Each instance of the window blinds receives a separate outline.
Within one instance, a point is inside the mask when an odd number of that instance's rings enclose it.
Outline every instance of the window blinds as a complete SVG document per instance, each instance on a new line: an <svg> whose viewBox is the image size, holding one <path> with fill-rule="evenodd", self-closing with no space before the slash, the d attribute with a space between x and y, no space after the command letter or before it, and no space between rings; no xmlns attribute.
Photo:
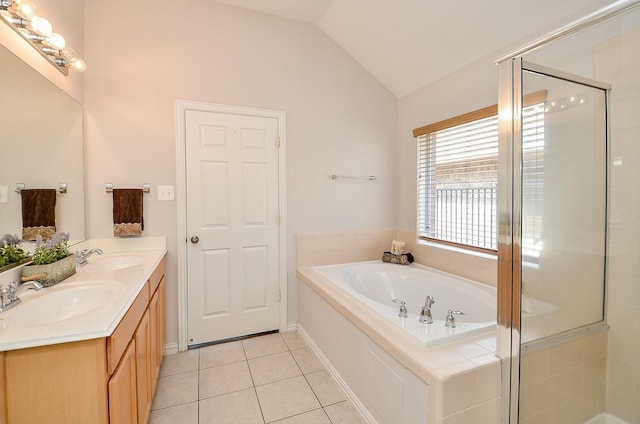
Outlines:
<svg viewBox="0 0 640 424"><path fill-rule="evenodd" d="M493 106L413 130L418 142L418 188L417 192L418 212L417 221L419 237L492 252L497 250L498 126L497 107ZM546 98L546 90L525 96L523 112L523 173L524 189L523 207L529 217L523 232L523 253L535 257L541 248L538 244L542 223L541 208L544 167L544 102Z"/></svg>
<svg viewBox="0 0 640 424"><path fill-rule="evenodd" d="M467 123L418 137L418 177L419 182L418 193L419 212L418 216L419 236L425 238L431 238L451 243L462 244L481 249L497 250L497 177L498 143L498 122L497 115Z"/></svg>

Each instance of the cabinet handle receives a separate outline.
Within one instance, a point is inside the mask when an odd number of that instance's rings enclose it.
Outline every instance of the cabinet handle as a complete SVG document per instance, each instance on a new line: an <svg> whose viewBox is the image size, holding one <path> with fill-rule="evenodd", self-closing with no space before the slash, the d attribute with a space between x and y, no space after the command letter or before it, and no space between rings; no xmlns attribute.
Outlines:
<svg viewBox="0 0 640 424"><path fill-rule="evenodd" d="M192 236L191 239L190 239L193 244L197 244L199 241L199 237L197 236Z"/></svg>

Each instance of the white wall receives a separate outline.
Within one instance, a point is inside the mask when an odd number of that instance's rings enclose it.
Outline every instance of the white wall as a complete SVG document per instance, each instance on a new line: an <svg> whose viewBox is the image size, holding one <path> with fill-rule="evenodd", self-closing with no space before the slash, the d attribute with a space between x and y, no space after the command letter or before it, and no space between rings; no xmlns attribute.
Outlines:
<svg viewBox="0 0 640 424"><path fill-rule="evenodd" d="M179 99L279 110L287 112L287 163L289 322L296 322L295 233L385 228L395 227L395 147L397 103L395 97L349 56L315 27L205 0L194 0L176 9L176 2L146 0L133 2L121 0L114 2L90 1L85 6L85 37L87 69L85 74L87 235L92 238L112 236L111 197L105 194L104 183L111 182L115 186L152 184L152 194L145 197L145 235L168 235L168 342L177 342L177 276L176 203L156 201L156 185L175 185L175 101ZM331 173L377 175L376 182L335 182L328 177Z"/></svg>

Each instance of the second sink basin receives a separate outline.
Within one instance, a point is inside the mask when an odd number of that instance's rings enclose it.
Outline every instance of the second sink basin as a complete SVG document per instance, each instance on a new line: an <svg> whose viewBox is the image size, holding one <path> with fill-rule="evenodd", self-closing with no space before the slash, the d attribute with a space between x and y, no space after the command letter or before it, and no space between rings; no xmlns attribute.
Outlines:
<svg viewBox="0 0 640 424"><path fill-rule="evenodd" d="M143 261L140 256L129 254L105 254L100 256L94 256L88 259L88 263L85 266L86 269L94 272L99 272L112 271L141 265Z"/></svg>
<svg viewBox="0 0 640 424"><path fill-rule="evenodd" d="M25 298L22 302L3 314L4 321L11 327L15 328L35 326L71 319L93 311L105 305L115 299L122 289L121 283L110 281L93 281L88 283L76 284L65 287L56 287L55 290L43 289Z"/></svg>

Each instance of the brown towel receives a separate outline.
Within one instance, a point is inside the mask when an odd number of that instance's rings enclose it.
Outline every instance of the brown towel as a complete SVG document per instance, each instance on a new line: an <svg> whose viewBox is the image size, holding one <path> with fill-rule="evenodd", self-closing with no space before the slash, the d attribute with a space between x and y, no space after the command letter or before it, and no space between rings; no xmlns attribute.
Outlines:
<svg viewBox="0 0 640 424"><path fill-rule="evenodd" d="M39 235L46 240L51 238L56 232L55 221L56 189L24 189L20 191L22 199L22 214L23 230L22 238L25 240L36 240L37 236Z"/></svg>
<svg viewBox="0 0 640 424"><path fill-rule="evenodd" d="M113 189L113 207L114 237L131 236L137 236L141 235L143 228L143 189Z"/></svg>

